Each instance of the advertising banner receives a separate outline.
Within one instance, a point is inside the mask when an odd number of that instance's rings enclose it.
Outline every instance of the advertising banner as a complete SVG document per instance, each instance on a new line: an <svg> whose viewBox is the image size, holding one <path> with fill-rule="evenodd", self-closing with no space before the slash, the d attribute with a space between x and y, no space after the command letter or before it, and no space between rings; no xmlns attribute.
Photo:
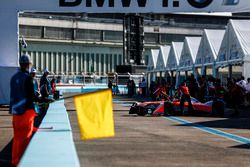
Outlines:
<svg viewBox="0 0 250 167"><path fill-rule="evenodd" d="M21 0L4 0L4 3L10 3L19 10L29 10L52 11L61 12L65 11L70 12L76 12L99 13L159 13L182 12L245 12L250 10L249 0Z"/></svg>

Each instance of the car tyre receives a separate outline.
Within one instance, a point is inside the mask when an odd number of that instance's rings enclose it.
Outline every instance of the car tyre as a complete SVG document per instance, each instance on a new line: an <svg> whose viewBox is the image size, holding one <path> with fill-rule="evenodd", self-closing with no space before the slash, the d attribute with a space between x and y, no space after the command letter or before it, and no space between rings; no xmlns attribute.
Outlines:
<svg viewBox="0 0 250 167"><path fill-rule="evenodd" d="M139 111L141 112L138 112L138 116L145 116L146 115L146 111L143 110L143 112Z"/></svg>

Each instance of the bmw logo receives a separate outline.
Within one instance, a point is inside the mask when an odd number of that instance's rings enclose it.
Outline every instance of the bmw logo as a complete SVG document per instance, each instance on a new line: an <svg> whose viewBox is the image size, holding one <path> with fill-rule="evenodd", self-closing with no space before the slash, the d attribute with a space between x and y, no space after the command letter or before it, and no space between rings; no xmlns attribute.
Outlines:
<svg viewBox="0 0 250 167"><path fill-rule="evenodd" d="M189 4L196 8L204 8L208 6L212 3L213 0L188 0Z"/></svg>

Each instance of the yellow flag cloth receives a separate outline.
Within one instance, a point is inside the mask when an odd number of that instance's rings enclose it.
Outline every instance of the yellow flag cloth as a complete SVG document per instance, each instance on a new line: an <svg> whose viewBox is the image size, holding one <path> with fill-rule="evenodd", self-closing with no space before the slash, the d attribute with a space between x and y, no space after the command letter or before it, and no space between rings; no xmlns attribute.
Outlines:
<svg viewBox="0 0 250 167"><path fill-rule="evenodd" d="M74 99L77 114L79 127L80 127L80 135L82 140L86 140L91 139L107 137L113 137L115 133L114 130L113 108L112 105L112 93L110 89L106 90L88 93L81 95L75 96Z"/></svg>

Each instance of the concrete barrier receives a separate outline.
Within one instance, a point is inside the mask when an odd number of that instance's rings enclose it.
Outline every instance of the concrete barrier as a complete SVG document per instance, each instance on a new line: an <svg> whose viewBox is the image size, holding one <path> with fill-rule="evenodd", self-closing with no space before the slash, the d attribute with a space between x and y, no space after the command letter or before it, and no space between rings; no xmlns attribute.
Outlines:
<svg viewBox="0 0 250 167"><path fill-rule="evenodd" d="M62 100L50 104L47 114L42 122L40 126L41 129L37 131L33 137L22 158L18 166L21 167L53 167L57 166L64 167L80 167L79 159L78 158L73 140L71 127L66 109L64 105L64 101Z"/></svg>

